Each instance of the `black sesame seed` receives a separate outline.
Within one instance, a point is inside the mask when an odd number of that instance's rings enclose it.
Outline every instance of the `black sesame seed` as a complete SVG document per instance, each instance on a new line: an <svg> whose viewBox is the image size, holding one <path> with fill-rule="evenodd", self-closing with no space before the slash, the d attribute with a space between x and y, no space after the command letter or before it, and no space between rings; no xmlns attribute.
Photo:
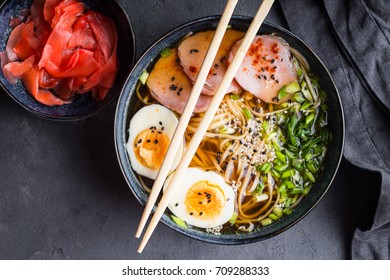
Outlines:
<svg viewBox="0 0 390 280"><path fill-rule="evenodd" d="M155 144L158 144L158 140L156 138L154 141Z"/></svg>
<svg viewBox="0 0 390 280"><path fill-rule="evenodd" d="M265 62L267 60L266 57L262 57L262 58Z"/></svg>
<svg viewBox="0 0 390 280"><path fill-rule="evenodd" d="M281 61L282 63L284 59L282 57Z"/></svg>
<svg viewBox="0 0 390 280"><path fill-rule="evenodd" d="M264 79L267 80L267 76L264 76Z"/></svg>
<svg viewBox="0 0 390 280"><path fill-rule="evenodd" d="M273 69L277 69L277 66L274 66Z"/></svg>
<svg viewBox="0 0 390 280"><path fill-rule="evenodd" d="M200 51L197 49L191 49L190 52L190 54L197 53Z"/></svg>
<svg viewBox="0 0 390 280"><path fill-rule="evenodd" d="M176 203L175 206L176 208L178 205L178 203Z"/></svg>
<svg viewBox="0 0 390 280"><path fill-rule="evenodd" d="M175 85L171 85L170 88L170 90L175 91L177 88L177 86Z"/></svg>
<svg viewBox="0 0 390 280"><path fill-rule="evenodd" d="M264 72L265 72L265 68L261 67L261 71Z"/></svg>
<svg viewBox="0 0 390 280"><path fill-rule="evenodd" d="M203 202L199 202L199 204L203 204Z"/></svg>
<svg viewBox="0 0 390 280"><path fill-rule="evenodd" d="M271 79L275 80L275 75L273 73L271 76Z"/></svg>
<svg viewBox="0 0 390 280"><path fill-rule="evenodd" d="M150 143L152 141L149 139L148 138L147 143Z"/></svg>
<svg viewBox="0 0 390 280"><path fill-rule="evenodd" d="M275 59L273 59L272 58L271 63L274 63L275 61Z"/></svg>
<svg viewBox="0 0 390 280"><path fill-rule="evenodd" d="M190 214L191 215L193 215L192 211Z"/></svg>
<svg viewBox="0 0 390 280"><path fill-rule="evenodd" d="M198 192L198 195L202 195L202 193L200 192Z"/></svg>
<svg viewBox="0 0 390 280"><path fill-rule="evenodd" d="M274 81L278 84L279 84L279 80Z"/></svg>
<svg viewBox="0 0 390 280"><path fill-rule="evenodd" d="M210 203L212 201L210 199L206 202Z"/></svg>
<svg viewBox="0 0 390 280"><path fill-rule="evenodd" d="M162 131L158 131L158 134L162 134Z"/></svg>
<svg viewBox="0 0 390 280"><path fill-rule="evenodd" d="M162 127L162 122L160 121L159 122L159 123Z"/></svg>
<svg viewBox="0 0 390 280"><path fill-rule="evenodd" d="M163 132L165 128L163 127L165 126L161 127L161 129Z"/></svg>
<svg viewBox="0 0 390 280"><path fill-rule="evenodd" d="M142 139L139 139L137 143L139 144L142 143Z"/></svg>
<svg viewBox="0 0 390 280"><path fill-rule="evenodd" d="M214 63L214 68L218 69L219 67L220 66L216 63L215 65Z"/></svg>
<svg viewBox="0 0 390 280"><path fill-rule="evenodd" d="M257 78L260 79L261 79L261 75L258 75Z"/></svg>
<svg viewBox="0 0 390 280"><path fill-rule="evenodd" d="M173 77L172 75L171 81L174 81L175 79L174 75Z"/></svg>
<svg viewBox="0 0 390 280"><path fill-rule="evenodd" d="M202 216L203 214L203 212L200 212L199 215Z"/></svg>

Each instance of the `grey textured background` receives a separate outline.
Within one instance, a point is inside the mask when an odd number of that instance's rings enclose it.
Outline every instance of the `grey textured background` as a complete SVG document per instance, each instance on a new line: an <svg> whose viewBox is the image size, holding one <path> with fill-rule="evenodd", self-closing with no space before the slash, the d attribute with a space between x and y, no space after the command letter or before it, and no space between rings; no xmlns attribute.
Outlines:
<svg viewBox="0 0 390 280"><path fill-rule="evenodd" d="M369 198L360 196L357 191L372 181L370 174L360 170L343 161L338 174L330 190L318 206L302 221L287 231L269 240L248 245L232 246L213 245L190 239L160 224L143 254L136 253L139 240L133 236L143 209L135 199L122 176L115 153L113 133L115 103L91 119L72 123L53 122L40 119L26 112L1 91L0 96L0 259L344 259L350 257L350 241L354 228L365 221L369 214ZM196 18L221 13L225 1L217 0L126 1L121 0L133 24L136 37L137 58L160 36L177 26ZM239 3L235 14L253 16L260 1L244 0ZM267 20L285 26L285 21L277 2Z"/></svg>

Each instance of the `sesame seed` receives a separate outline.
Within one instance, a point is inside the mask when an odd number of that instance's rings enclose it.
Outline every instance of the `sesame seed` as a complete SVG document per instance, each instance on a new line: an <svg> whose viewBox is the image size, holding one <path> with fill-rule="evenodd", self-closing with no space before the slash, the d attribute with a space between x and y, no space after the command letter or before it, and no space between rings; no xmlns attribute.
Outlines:
<svg viewBox="0 0 390 280"><path fill-rule="evenodd" d="M177 86L175 85L171 85L170 88L170 90L175 91L177 88Z"/></svg>
<svg viewBox="0 0 390 280"><path fill-rule="evenodd" d="M176 203L175 206L176 208L178 205L178 203Z"/></svg>
<svg viewBox="0 0 390 280"><path fill-rule="evenodd" d="M193 215L192 211L190 214L191 215Z"/></svg>
<svg viewBox="0 0 390 280"><path fill-rule="evenodd" d="M158 144L158 140L156 138L154 141L155 144Z"/></svg>
<svg viewBox="0 0 390 280"><path fill-rule="evenodd" d="M162 126L163 123L160 121L159 120L159 124Z"/></svg>
<svg viewBox="0 0 390 280"><path fill-rule="evenodd" d="M271 63L274 63L275 61L275 59L273 59L272 58Z"/></svg>
<svg viewBox="0 0 390 280"><path fill-rule="evenodd" d="M142 143L142 139L138 139L140 140L137 142L138 144Z"/></svg>
<svg viewBox="0 0 390 280"><path fill-rule="evenodd" d="M148 138L147 143L150 143L152 141L149 139Z"/></svg>
<svg viewBox="0 0 390 280"><path fill-rule="evenodd" d="M200 212L199 215L202 216L203 214L203 212Z"/></svg>

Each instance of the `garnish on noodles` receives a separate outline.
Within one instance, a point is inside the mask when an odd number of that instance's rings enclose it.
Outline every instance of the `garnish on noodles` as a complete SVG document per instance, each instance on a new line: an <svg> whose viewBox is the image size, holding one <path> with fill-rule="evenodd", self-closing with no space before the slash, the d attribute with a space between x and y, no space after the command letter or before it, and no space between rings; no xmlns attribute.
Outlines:
<svg viewBox="0 0 390 280"><path fill-rule="evenodd" d="M290 214L309 193L319 178L328 146L331 140L331 133L327 125L327 115L326 94L321 88L316 77L312 74L305 58L296 50L290 47L285 40L275 35L257 35L250 48L203 139L191 163L187 179L182 184L188 194L174 197L169 206L173 220L179 225L185 227L192 226L206 228L207 233L220 234L225 231L248 232L258 230L275 222ZM184 39L176 46L163 51L155 64L144 70L136 89L139 99L147 106L154 103L158 103L175 112L179 119L187 100L212 37L214 31L207 31L194 34ZM199 125L211 99L237 49L244 34L231 28L226 34L186 131L185 140L189 142ZM234 207L229 205L229 219L216 217L234 198ZM216 190L220 190L218 206L206 207L211 202L211 194L215 194ZM209 172L219 178L212 182L207 180ZM223 190L228 185L234 196ZM147 188L147 182L140 176L141 183ZM211 217L209 223L203 222L206 217ZM192 169L198 169L203 172L196 172ZM197 174L194 179L190 174ZM219 189L218 184L225 185Z"/></svg>

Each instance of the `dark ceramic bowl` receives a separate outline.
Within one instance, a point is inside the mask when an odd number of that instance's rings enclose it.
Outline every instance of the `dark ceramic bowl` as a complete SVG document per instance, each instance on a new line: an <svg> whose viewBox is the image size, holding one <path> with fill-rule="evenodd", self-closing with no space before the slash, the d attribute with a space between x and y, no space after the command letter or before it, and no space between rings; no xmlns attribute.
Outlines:
<svg viewBox="0 0 390 280"><path fill-rule="evenodd" d="M77 95L72 103L65 105L52 107L41 104L32 97L20 81L15 84L11 84L4 76L0 70L0 82L1 86L8 95L24 108L30 112L47 119L58 120L77 120L89 117L99 112L112 102L119 94L133 66L135 57L135 46L134 35L130 21L124 9L117 0L112 1L98 0L83 0L87 7L111 18L114 20L118 34L118 46L117 55L119 64L119 68L115 83L108 93L104 100L97 102L93 99L90 93L82 95ZM11 29L9 23L12 16L18 16L22 10L29 7L32 1L12 0L6 0L2 5L0 9L0 51L4 51L6 46Z"/></svg>
<svg viewBox="0 0 390 280"><path fill-rule="evenodd" d="M304 198L291 214L255 232L238 235L232 234L213 235L197 229L184 229L176 225L167 214L163 216L162 221L170 227L186 235L199 240L220 244L241 244L254 242L266 239L281 233L299 221L313 209L327 191L337 171L342 155L344 139L344 120L343 111L339 95L333 80L325 66L309 47L293 34L282 28L265 22L259 30L259 34L277 33L306 57L314 72L318 75L320 84L327 93L327 99L329 110L329 124L333 134L333 141L330 145L321 176L307 197ZM190 32L197 32L216 28L219 17L207 17L186 24L174 30L163 37L147 50L135 66L124 87L118 102L115 120L115 141L118 158L124 175L132 191L141 204L145 206L147 199L147 194L142 188L134 172L131 167L125 145L128 138L128 129L131 118L142 106L134 93L138 78L144 69L149 69L158 58L161 51L169 46L173 46L182 38ZM251 18L235 16L230 23L233 28L245 31L250 26Z"/></svg>

